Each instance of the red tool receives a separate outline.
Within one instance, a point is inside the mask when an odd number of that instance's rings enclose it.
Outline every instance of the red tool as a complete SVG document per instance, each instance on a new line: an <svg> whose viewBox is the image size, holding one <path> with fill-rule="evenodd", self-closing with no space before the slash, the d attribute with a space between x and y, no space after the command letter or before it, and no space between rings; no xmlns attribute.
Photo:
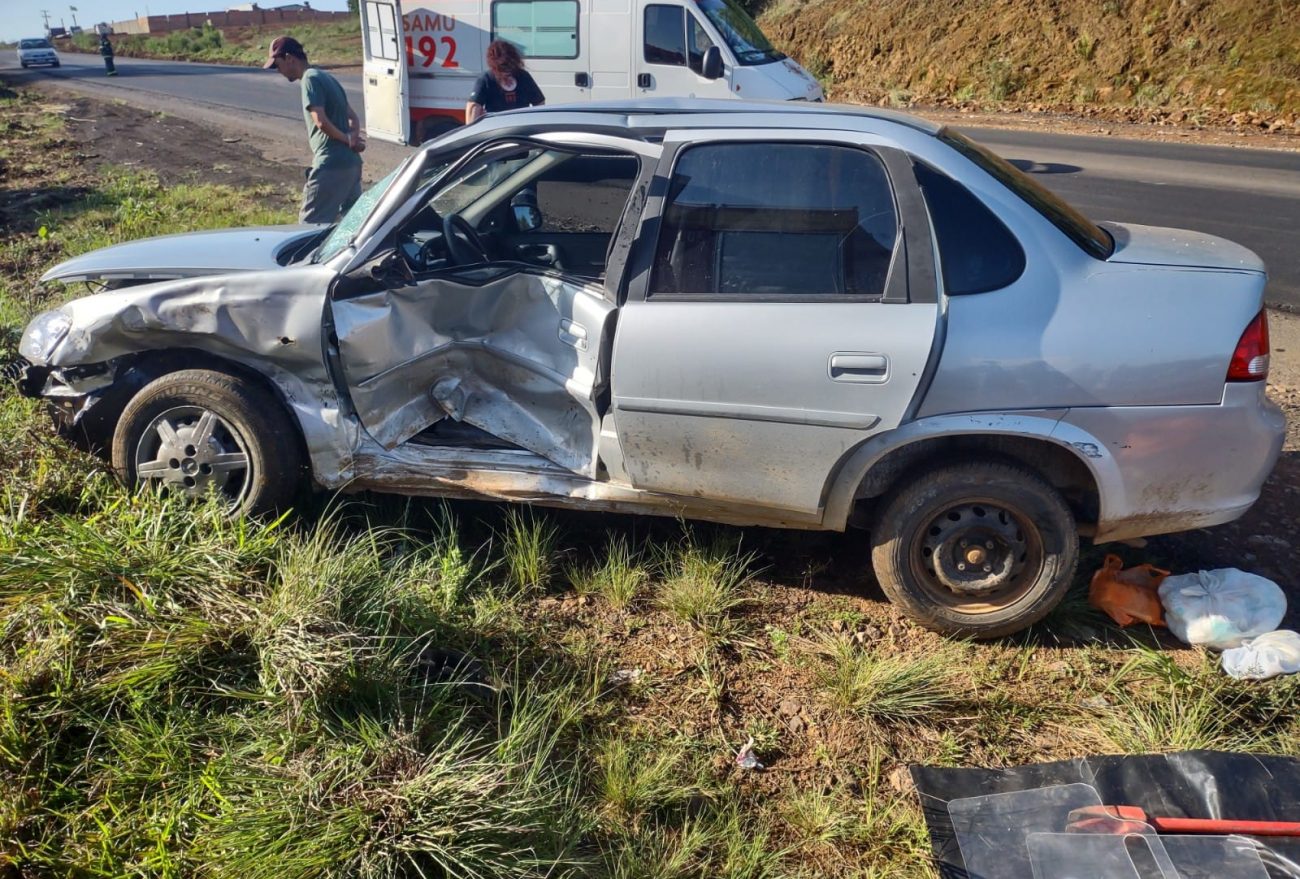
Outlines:
<svg viewBox="0 0 1300 879"><path fill-rule="evenodd" d="M1067 832L1118 833L1141 833L1147 825L1159 833L1269 836L1300 836L1300 822L1235 820L1231 819L1176 818L1152 816L1137 806L1120 805L1116 806L1091 806L1073 810L1069 813Z"/></svg>

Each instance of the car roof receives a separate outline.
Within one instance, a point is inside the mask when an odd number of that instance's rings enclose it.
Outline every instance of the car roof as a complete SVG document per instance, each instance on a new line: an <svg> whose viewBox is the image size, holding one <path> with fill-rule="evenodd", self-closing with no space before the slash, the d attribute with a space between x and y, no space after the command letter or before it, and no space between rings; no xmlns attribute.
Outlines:
<svg viewBox="0 0 1300 879"><path fill-rule="evenodd" d="M856 106L790 101L750 101L673 98L572 103L518 109L488 115L424 146L426 150L440 151L468 141L503 136L528 136L557 131L583 131L653 141L662 139L667 132L715 127L735 127L814 130L826 129L869 131L898 126L927 137L937 134L942 127L922 118L891 110Z"/></svg>
<svg viewBox="0 0 1300 879"><path fill-rule="evenodd" d="M930 134L938 133L941 126L916 116L892 110L849 105L799 101L767 101L677 98L648 99L552 105L510 111L511 115L528 113L539 114L563 112L637 116L667 115L689 117L702 117L723 114L802 114L828 116L853 117L897 123ZM699 127L707 125L707 120L700 119ZM679 124L674 127L698 127Z"/></svg>

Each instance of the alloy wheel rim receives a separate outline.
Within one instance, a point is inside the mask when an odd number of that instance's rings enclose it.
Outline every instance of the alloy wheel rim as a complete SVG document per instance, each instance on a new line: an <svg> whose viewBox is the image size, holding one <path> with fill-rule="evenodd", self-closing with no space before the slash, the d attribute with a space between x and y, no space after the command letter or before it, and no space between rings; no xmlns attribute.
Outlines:
<svg viewBox="0 0 1300 879"><path fill-rule="evenodd" d="M196 406L181 406L169 409L156 416L145 429L136 448L134 464L137 479L178 491L193 497L203 497L214 491L220 492L234 509L244 502L251 487L251 459L247 442L230 423L212 410Z"/></svg>

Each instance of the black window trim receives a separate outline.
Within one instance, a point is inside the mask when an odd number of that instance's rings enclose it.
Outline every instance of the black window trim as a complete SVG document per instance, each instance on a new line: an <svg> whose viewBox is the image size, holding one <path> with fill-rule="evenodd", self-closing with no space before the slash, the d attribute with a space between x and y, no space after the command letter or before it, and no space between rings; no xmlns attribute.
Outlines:
<svg viewBox="0 0 1300 879"><path fill-rule="evenodd" d="M525 66L529 60L564 60L571 61L579 59L582 55L581 6L580 0L546 0L546 2L568 2L573 4L575 11L574 36L574 54L561 56L551 55L541 55L525 53ZM490 41L498 40L496 10L499 5L533 5L536 0L493 0L490 4L490 30L489 37Z"/></svg>
<svg viewBox="0 0 1300 879"><path fill-rule="evenodd" d="M748 302L801 303L886 303L908 301L908 248L905 238L906 223L896 173L883 148L845 141L792 139L777 135L769 139L742 138L694 141L677 144L671 153L671 163L668 177L656 176L651 196L658 194L654 216L647 215L643 228L646 247L642 255L645 265L638 264L632 278L634 284L638 282L639 290L629 290L629 299L634 298L647 302L744 303ZM752 145L757 143L776 145L834 146L866 152L880 162L885 173L894 207L897 231L882 294L796 294L696 295L655 293L649 288L662 230L662 217L672 176L676 171L682 154L696 147L738 144ZM666 150L664 158L670 158Z"/></svg>

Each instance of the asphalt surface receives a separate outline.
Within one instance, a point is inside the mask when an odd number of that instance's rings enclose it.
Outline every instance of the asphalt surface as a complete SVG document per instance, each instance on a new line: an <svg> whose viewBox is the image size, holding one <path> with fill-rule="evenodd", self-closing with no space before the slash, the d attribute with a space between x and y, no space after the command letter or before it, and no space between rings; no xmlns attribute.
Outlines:
<svg viewBox="0 0 1300 879"><path fill-rule="evenodd" d="M1031 173L1090 217L1198 230L1231 239L1255 250L1270 268L1268 295L1269 303L1300 312L1300 253L1295 230L1300 228L1300 153L997 129L968 128L965 132ZM274 126L286 119L286 141L300 149L302 118L297 89L274 72L239 67L117 58L120 75L109 80L98 57L64 53L62 68L33 70L30 74L108 89L129 101L149 105L151 100L178 101ZM367 156L371 168L397 161L403 148L373 142ZM364 119L360 75L341 74L340 78L354 107Z"/></svg>

